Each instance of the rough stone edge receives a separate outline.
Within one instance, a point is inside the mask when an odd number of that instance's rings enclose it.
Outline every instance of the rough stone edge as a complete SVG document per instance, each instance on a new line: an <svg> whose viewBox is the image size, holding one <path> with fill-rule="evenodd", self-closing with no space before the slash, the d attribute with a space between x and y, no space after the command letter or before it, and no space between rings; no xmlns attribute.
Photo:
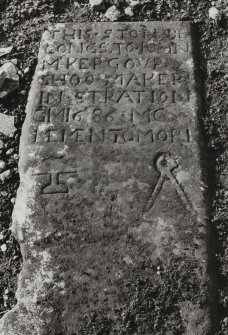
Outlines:
<svg viewBox="0 0 228 335"><path fill-rule="evenodd" d="M42 53L40 47L38 55L38 61L31 85L26 108L26 117L22 129L22 134L20 139L19 156L20 154L19 165L20 184L17 192L15 205L13 211L12 218L13 220L11 229L14 236L20 245L23 261L22 269L18 277L18 284L16 294L17 304L0 319L0 335L20 335L27 334L29 330L34 335L41 335L44 325L42 318L37 317L43 312L36 304L36 293L44 290L44 285L47 280L47 273L50 273L51 267L51 260L48 253L43 254L43 259L40 260L40 275L33 284L33 288L29 287L28 290L33 293L34 297L33 298L25 292L27 288L24 278L27 271L26 259L27 247L24 243L25 242L24 235L25 230L32 230L32 222L29 217L31 210L29 208L34 201L33 197L36 184L32 179L32 175L35 169L27 167L26 160L28 154L29 148L27 141L30 129L29 128L32 117L32 113L34 102L39 91L38 75L38 71ZM26 306L26 310L29 311L27 318L24 312L19 309ZM24 331L20 329L23 324L29 328ZM46 31L42 34L41 45L45 35ZM32 316L32 311L35 311L33 318ZM32 284L30 280L28 284ZM28 185L30 186L28 190Z"/></svg>

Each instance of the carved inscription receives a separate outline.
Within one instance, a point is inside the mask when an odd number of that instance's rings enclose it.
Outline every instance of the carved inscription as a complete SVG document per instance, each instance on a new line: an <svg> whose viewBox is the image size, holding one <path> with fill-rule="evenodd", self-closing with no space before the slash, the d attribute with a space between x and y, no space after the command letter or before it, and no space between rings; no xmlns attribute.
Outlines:
<svg viewBox="0 0 228 335"><path fill-rule="evenodd" d="M190 105L192 97L189 81L190 75L189 68L178 61L178 57L192 52L188 29L185 27L175 30L162 27L150 30L146 25L140 24L135 30L126 24L121 28L117 25L103 31L97 27L93 29L86 28L51 27L46 33L45 41L42 46L42 55L39 62L38 80L40 88L33 114L34 125L31 136L31 142L35 144L45 142L85 144L105 143L109 144L140 143L160 143L191 142L191 130L189 126L178 126L177 119L187 112L179 108L180 104Z"/></svg>
<svg viewBox="0 0 228 335"><path fill-rule="evenodd" d="M32 138L33 143L49 143L47 142L69 143L73 141L75 143L117 143L122 144L130 142L147 143L159 143L165 142L170 143L174 143L178 141L181 141L189 143L191 140L191 134L190 129L172 128L154 130L153 128L144 129L128 130L120 127L98 128L78 128L78 127L67 129L62 129L51 127L46 127L43 131L43 127L40 129L39 127L34 130L32 134Z"/></svg>
<svg viewBox="0 0 228 335"><path fill-rule="evenodd" d="M64 105L65 103L72 104L73 100L77 104L97 104L102 103L106 104L108 103L119 104L123 103L130 104L139 104L146 100L150 104L174 104L180 102L190 102L190 93L187 91L181 91L177 92L176 90L166 91L159 89L149 91L143 90L118 90L118 91L104 90L106 91L98 90L93 90L75 91L72 96L72 93L67 95L67 91L59 90L52 90L51 92L45 91L41 91L40 96L39 103L41 106L47 104L60 104Z"/></svg>
<svg viewBox="0 0 228 335"><path fill-rule="evenodd" d="M189 52L191 46L188 39L188 30L184 28L175 30L164 28L150 30L146 25L140 25L138 29L132 29L126 26L124 29L114 28L107 29L101 32L91 29L50 29L49 33L50 33L52 39L58 41L55 45L45 44L44 46L46 54L55 54L57 51L59 54L84 53L106 53L110 54L133 53L143 54L146 53L168 53ZM100 37L99 42L94 42L99 33Z"/></svg>

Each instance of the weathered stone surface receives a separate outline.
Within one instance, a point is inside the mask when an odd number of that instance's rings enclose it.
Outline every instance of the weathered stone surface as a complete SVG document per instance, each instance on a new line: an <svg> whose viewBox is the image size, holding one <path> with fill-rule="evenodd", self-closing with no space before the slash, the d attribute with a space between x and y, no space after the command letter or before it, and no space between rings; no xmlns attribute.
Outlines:
<svg viewBox="0 0 228 335"><path fill-rule="evenodd" d="M20 148L20 171L21 181L14 212L13 232L21 244L24 260L17 293L18 305L3 317L0 326L0 335L12 335L141 334L196 334L203 335L211 333L208 258L207 202L205 190L202 149L199 126L201 111L191 33L192 29L189 23L172 22L166 23L152 22L140 23L113 23L59 24L51 28L43 35L37 67L30 94Z"/></svg>

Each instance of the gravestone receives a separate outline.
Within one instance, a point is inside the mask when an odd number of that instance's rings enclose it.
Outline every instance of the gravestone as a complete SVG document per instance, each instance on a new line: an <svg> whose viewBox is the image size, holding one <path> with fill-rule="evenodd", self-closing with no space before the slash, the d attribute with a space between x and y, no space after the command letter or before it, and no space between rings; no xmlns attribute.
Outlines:
<svg viewBox="0 0 228 335"><path fill-rule="evenodd" d="M42 37L39 58L27 106L27 115L23 129L20 147L20 176L21 180L14 211L13 233L20 243L24 261L18 284L16 307L1 319L0 330L1 335L36 335L141 334L209 334L211 329L210 314L210 291L211 280L208 271L208 235L207 222L208 208L203 165L203 146L200 129L201 105L191 26L188 22L132 22L128 23L93 23L57 24L49 28Z"/></svg>

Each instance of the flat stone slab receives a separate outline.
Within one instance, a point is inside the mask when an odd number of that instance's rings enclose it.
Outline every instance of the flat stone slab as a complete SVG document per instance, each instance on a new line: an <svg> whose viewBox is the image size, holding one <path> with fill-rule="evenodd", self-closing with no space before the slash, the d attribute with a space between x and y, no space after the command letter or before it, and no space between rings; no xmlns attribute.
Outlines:
<svg viewBox="0 0 228 335"><path fill-rule="evenodd" d="M194 56L195 48L192 37L192 28L189 22L119 22L115 23L94 23L58 24L49 28L42 37L38 63L27 105L27 115L23 130L20 148L20 174L21 182L14 211L13 231L21 246L24 262L18 285L17 296L17 306L3 317L0 326L1 335L96 335L209 334L211 329L209 296L210 278L207 272L208 262L207 250L208 243L206 186L204 176L200 122L201 110L198 79Z"/></svg>

